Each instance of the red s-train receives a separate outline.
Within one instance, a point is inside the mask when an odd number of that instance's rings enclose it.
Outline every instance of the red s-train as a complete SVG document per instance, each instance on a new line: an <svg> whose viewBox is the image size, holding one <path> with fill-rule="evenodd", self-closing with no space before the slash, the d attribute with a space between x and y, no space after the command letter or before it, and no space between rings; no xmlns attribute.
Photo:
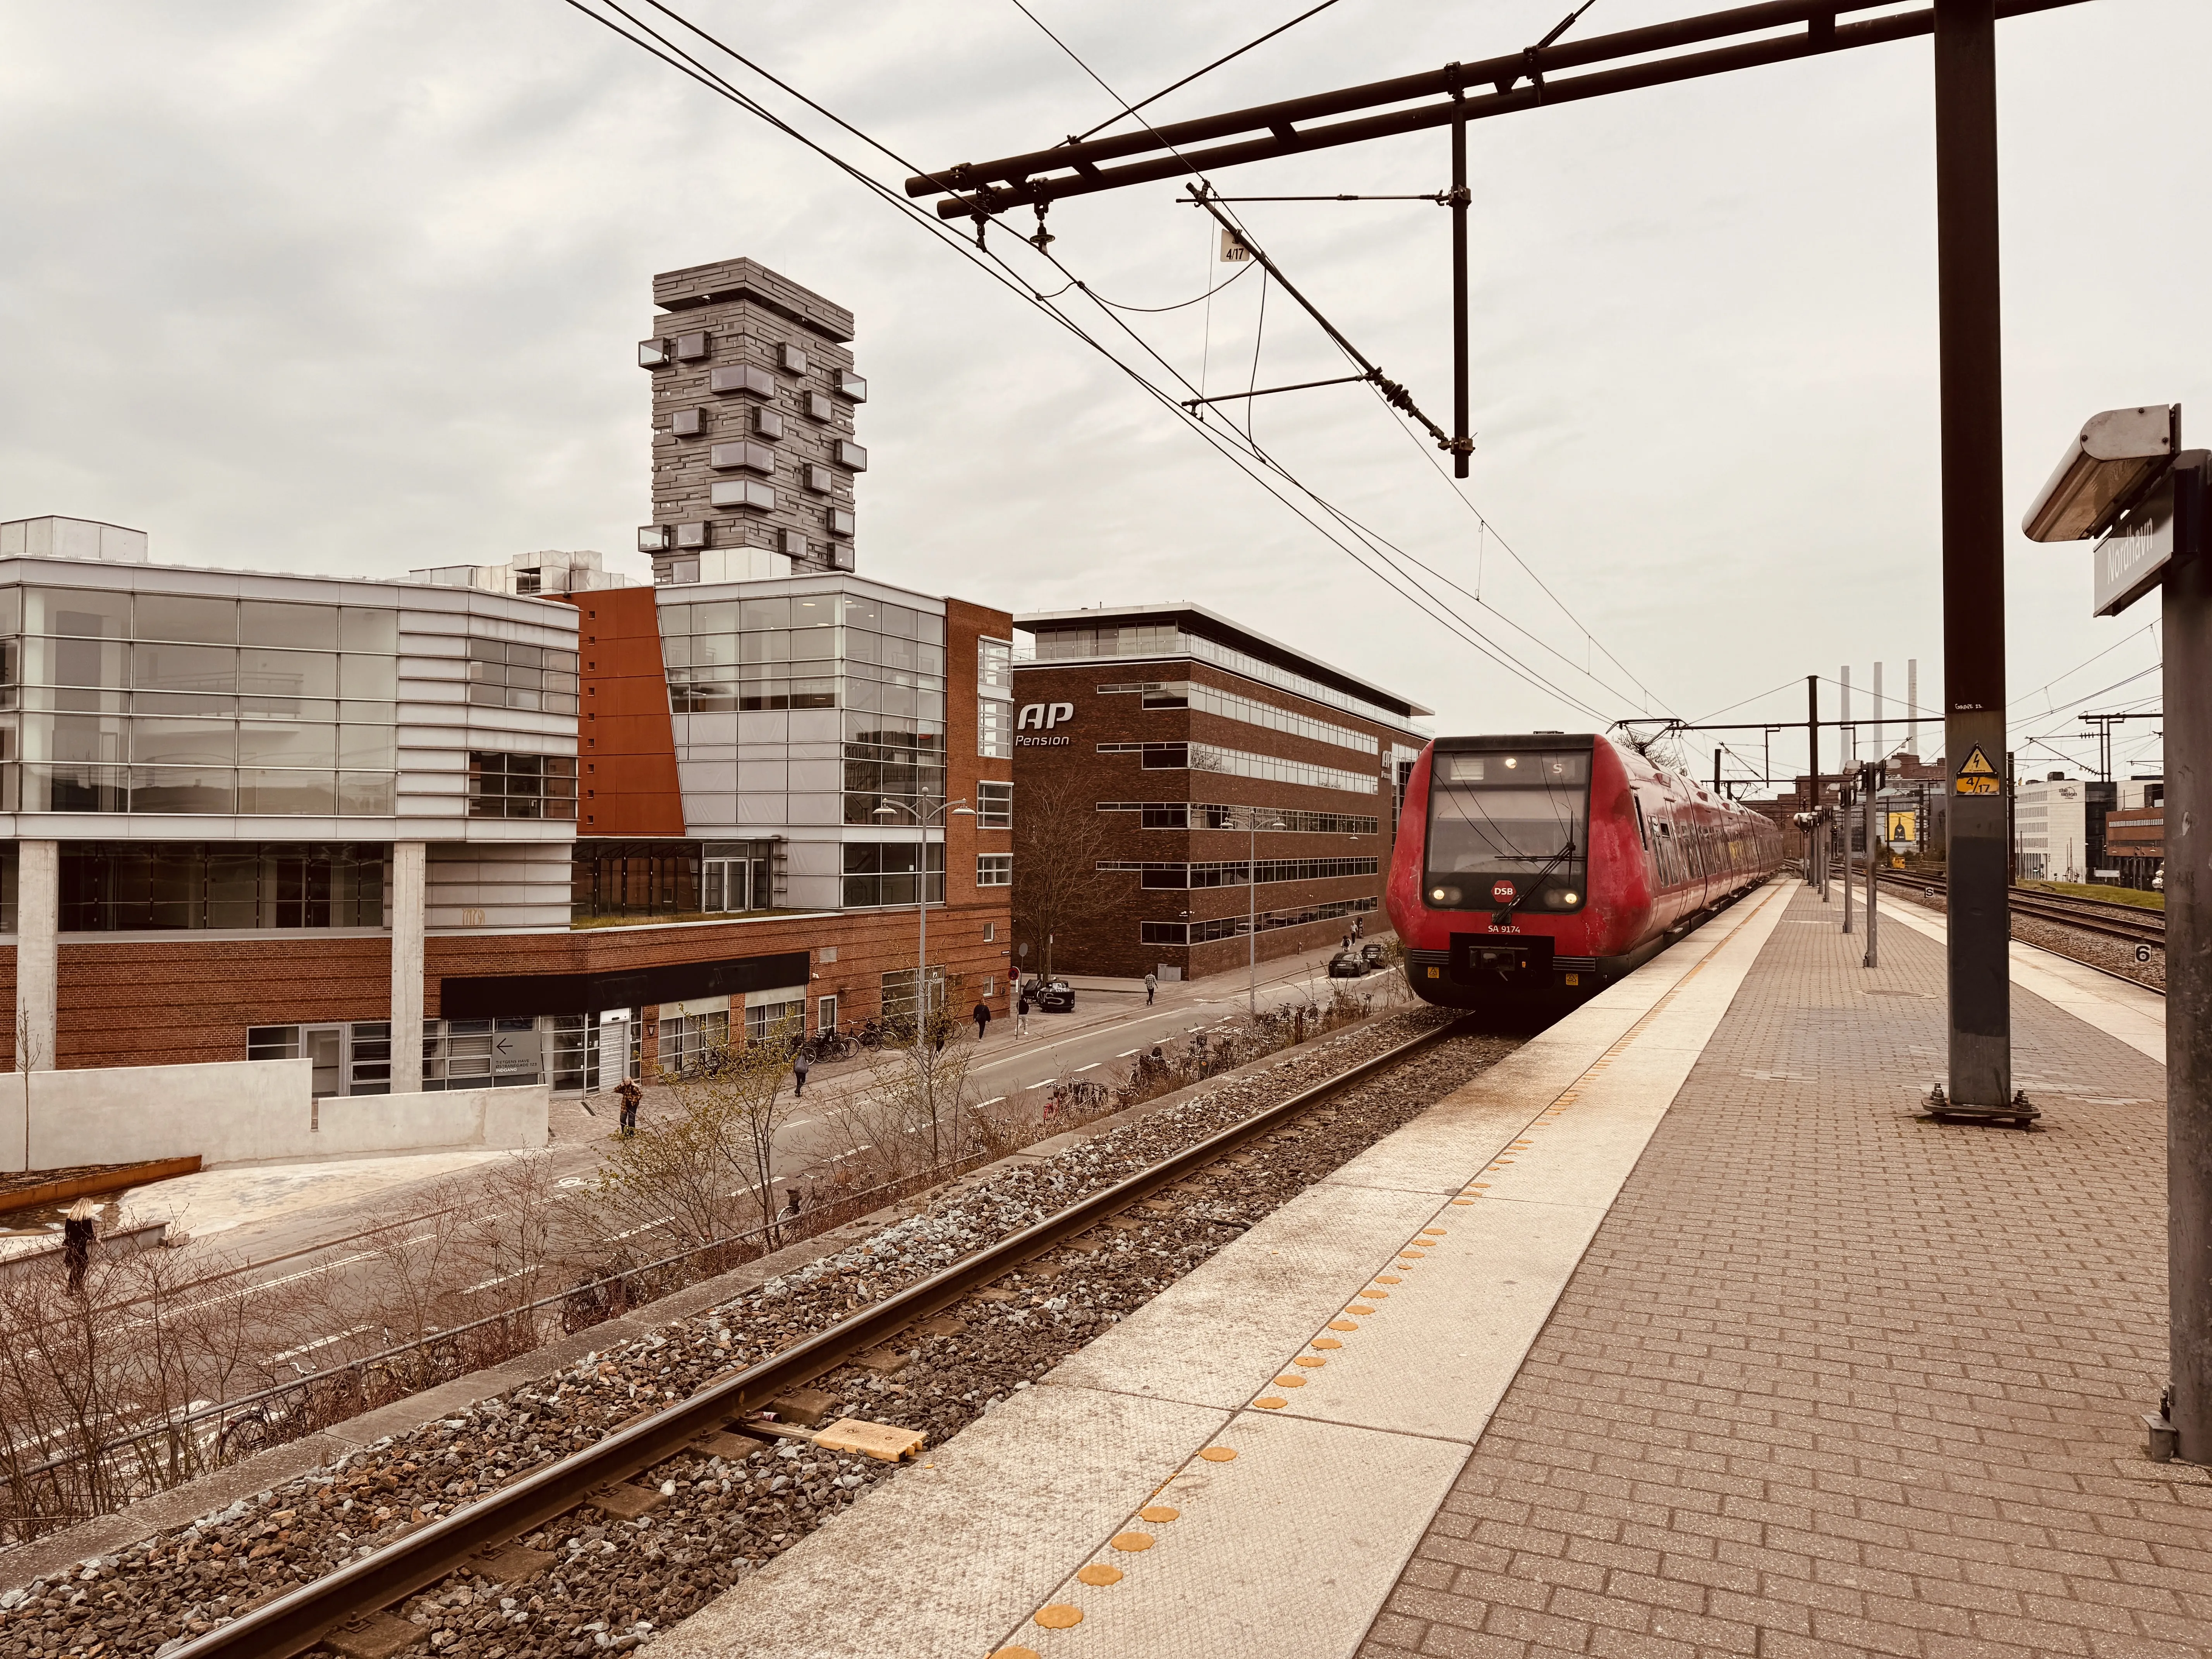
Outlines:
<svg viewBox="0 0 2212 1659"><path fill-rule="evenodd" d="M1468 1009L1534 997L1577 998L1633 969L1726 902L1764 882L1781 864L1782 835L1769 819L1658 767L1634 750L1601 735L1534 734L1437 738L1416 762L1407 784L1385 899L1416 993L1431 1002Z"/></svg>

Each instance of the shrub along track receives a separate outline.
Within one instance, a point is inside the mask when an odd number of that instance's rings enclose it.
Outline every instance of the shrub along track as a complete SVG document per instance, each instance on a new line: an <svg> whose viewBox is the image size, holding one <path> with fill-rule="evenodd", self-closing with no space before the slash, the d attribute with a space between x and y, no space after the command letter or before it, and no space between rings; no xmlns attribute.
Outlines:
<svg viewBox="0 0 2212 1659"><path fill-rule="evenodd" d="M1000 1169L945 1190L921 1213L722 1305L60 1576L0 1596L0 1659L245 1659L295 1654L326 1635L341 1652L378 1654L410 1642L469 1659L544 1659L638 1645L842 1511L896 1465L720 1431L811 1382L824 1411L908 1427L941 1442L1190 1271L1243 1230L1517 1047L1517 1038L1471 1034L1424 1008L1340 1035L1035 1163Z"/></svg>

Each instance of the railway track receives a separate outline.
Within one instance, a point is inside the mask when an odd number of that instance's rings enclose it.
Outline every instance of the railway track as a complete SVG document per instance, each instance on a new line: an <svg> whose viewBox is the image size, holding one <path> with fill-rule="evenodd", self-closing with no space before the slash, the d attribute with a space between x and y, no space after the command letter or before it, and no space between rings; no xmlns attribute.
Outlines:
<svg viewBox="0 0 2212 1659"><path fill-rule="evenodd" d="M2165 943L2165 921L2163 914L2123 903L2077 898L2014 885L2008 890L2008 906L2012 913L2075 927L2132 944L2147 943L2162 950ZM1885 884L1901 890L1948 891L1946 878L1885 871L1880 878Z"/></svg>
<svg viewBox="0 0 2212 1659"><path fill-rule="evenodd" d="M1464 1019L1440 1024L1292 1094L927 1276L753 1364L711 1379L676 1404L647 1413L580 1449L520 1476L471 1503L423 1522L392 1541L183 1643L165 1645L166 1659L287 1659L464 1570L482 1570L490 1554L647 1470L735 1430L791 1437L799 1431L762 1424L755 1414L791 1393L901 1336L1022 1267L1285 1127L1326 1103L1391 1072L1471 1028Z"/></svg>

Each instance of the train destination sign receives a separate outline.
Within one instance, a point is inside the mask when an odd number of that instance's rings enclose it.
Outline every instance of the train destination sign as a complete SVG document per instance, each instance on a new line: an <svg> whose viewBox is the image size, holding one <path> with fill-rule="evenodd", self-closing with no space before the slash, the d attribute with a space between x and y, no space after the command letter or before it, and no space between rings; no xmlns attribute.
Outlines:
<svg viewBox="0 0 2212 1659"><path fill-rule="evenodd" d="M2170 470L2149 494L2129 512L2125 519L2097 544L2094 553L2094 613L2100 617L2118 615L2160 585L2175 547L2175 476Z"/></svg>

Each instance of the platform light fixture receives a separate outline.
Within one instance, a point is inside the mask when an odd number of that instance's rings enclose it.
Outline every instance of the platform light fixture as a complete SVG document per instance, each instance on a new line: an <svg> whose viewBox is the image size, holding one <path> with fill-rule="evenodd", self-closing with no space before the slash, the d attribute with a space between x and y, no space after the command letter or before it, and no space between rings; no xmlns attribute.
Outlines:
<svg viewBox="0 0 2212 1659"><path fill-rule="evenodd" d="M2039 542L2077 540L2104 534L2171 464L2179 447L2180 406L2159 404L2106 410L2092 417L2083 427L2025 514L2021 528L2028 538Z"/></svg>

